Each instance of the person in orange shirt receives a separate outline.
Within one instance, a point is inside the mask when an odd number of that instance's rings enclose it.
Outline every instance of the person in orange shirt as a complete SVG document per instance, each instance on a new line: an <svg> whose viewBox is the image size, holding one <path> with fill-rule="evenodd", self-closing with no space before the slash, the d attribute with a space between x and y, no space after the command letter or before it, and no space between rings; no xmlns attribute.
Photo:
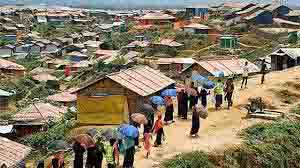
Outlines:
<svg viewBox="0 0 300 168"><path fill-rule="evenodd" d="M163 124L162 119L162 115L160 114L158 114L158 118L155 122L153 130L155 134L156 132L156 135L157 133L155 142L154 146L157 147L161 145L162 143L162 139L164 135Z"/></svg>

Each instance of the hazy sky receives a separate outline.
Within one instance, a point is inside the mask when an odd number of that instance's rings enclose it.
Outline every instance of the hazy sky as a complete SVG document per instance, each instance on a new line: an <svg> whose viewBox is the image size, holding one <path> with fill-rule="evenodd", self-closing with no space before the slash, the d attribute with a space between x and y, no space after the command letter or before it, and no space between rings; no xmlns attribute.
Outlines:
<svg viewBox="0 0 300 168"><path fill-rule="evenodd" d="M14 4L18 2L24 2L25 4L32 5L37 5L43 3L43 4L56 5L90 5L99 7L104 6L118 6L122 7L133 6L179 6L177 5L183 6L188 4L200 2L201 3L210 3L208 4L217 3L221 3L225 1L247 2L260 2L265 3L267 2L271 4L272 0L0 0L0 4ZM289 5L295 5L300 6L300 0L287 0L289 1Z"/></svg>

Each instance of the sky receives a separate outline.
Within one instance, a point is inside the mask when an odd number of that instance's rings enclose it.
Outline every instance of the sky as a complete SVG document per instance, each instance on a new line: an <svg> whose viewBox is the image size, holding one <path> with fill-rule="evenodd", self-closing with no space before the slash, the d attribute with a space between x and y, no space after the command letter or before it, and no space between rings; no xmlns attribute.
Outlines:
<svg viewBox="0 0 300 168"><path fill-rule="evenodd" d="M136 7L155 6L157 7L162 6L166 7L183 6L194 3L207 3L211 4L216 3L221 3L225 1L247 2L253 2L270 3L273 1L271 0L0 0L0 5L8 4L11 5L22 2L27 5L37 5L41 4L58 5L64 5L68 6L72 5L77 6L81 5L85 6L102 7L110 6L119 7ZM295 5L300 6L300 0L288 0L288 5L295 6Z"/></svg>

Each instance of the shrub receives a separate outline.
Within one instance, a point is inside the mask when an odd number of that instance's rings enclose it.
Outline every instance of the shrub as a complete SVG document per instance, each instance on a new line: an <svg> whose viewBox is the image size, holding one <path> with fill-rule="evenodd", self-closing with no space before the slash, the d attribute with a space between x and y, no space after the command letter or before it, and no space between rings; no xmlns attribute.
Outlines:
<svg viewBox="0 0 300 168"><path fill-rule="evenodd" d="M180 154L171 159L165 161L162 165L165 168L211 168L215 167L213 163L210 161L209 157L206 153L199 151L195 151L188 153Z"/></svg>

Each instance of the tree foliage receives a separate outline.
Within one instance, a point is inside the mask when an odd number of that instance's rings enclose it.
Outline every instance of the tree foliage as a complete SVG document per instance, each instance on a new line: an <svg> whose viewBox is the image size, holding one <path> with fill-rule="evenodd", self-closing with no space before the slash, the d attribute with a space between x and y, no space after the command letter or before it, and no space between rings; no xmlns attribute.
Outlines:
<svg viewBox="0 0 300 168"><path fill-rule="evenodd" d="M2 38L0 38L0 47L3 46L11 44L14 44L14 41L12 41Z"/></svg>

